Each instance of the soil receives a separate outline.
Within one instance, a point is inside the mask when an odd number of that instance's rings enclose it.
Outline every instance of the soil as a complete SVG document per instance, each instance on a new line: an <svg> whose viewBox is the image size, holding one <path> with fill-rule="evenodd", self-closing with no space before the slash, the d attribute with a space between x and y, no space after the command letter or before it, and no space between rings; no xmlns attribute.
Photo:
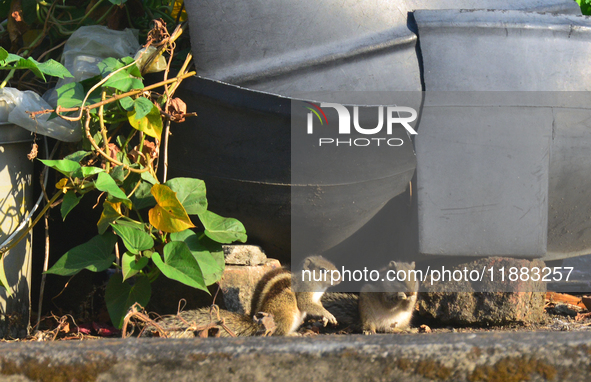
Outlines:
<svg viewBox="0 0 591 382"><path fill-rule="evenodd" d="M444 325L416 316L409 329L399 331L399 333L422 335L432 333L474 333L497 332L572 331L591 331L591 314L587 309L574 305L561 303L547 302L542 322L534 324L525 324L517 322L507 324L500 326L479 326L464 327ZM43 341L66 340L89 340L113 337L121 337L122 333L108 324L95 322L87 322L83 324L76 324L73 316L67 315L59 317L54 315L43 319L41 325L41 330L35 332L26 339L14 340L2 340L11 342L16 341ZM346 328L323 327L321 321L309 320L303 324L298 333L303 336L311 336L331 334L344 335L360 333ZM136 321L141 327L141 320L152 319L158 322L159 316L152 314ZM203 337L216 335L217 329L205 333L197 334Z"/></svg>

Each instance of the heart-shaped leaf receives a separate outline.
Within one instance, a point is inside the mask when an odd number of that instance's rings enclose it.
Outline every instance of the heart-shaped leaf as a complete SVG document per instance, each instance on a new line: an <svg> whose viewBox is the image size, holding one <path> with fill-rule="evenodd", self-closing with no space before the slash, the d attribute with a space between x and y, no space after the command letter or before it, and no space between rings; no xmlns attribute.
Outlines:
<svg viewBox="0 0 591 382"><path fill-rule="evenodd" d="M164 259L162 259L159 253L155 253L151 256L153 261L163 274L169 278L176 280L186 285L209 292L206 287L202 272L197 261L192 254L187 245L183 242L174 241L167 244L164 248Z"/></svg>
<svg viewBox="0 0 591 382"><path fill-rule="evenodd" d="M190 178L174 178L164 183L171 188L175 192L178 199L189 215L193 215L205 212L207 208L206 189L205 184L202 180Z"/></svg>
<svg viewBox="0 0 591 382"><path fill-rule="evenodd" d="M211 239L221 243L231 243L235 241L245 242L247 239L246 231L242 223L236 219L232 218L224 218L210 211L206 211L198 215L205 228L205 234Z"/></svg>
<svg viewBox="0 0 591 382"><path fill-rule="evenodd" d="M127 225L111 224L111 226L118 236L122 238L124 244L128 251L134 254L138 254L144 250L151 249L154 245L154 241L150 235L144 231L140 229Z"/></svg>
<svg viewBox="0 0 591 382"><path fill-rule="evenodd" d="M68 159L54 160L47 160L39 159L43 164L58 171L64 175L70 177L73 172L81 168L79 163Z"/></svg>
<svg viewBox="0 0 591 382"><path fill-rule="evenodd" d="M113 197L118 199L125 200L130 202L126 195L117 185L114 179L108 174L104 172L100 172L95 183L95 187L99 190L107 193Z"/></svg>
<svg viewBox="0 0 591 382"><path fill-rule="evenodd" d="M130 307L137 303L144 307L148 304L151 296L151 286L147 277L143 276L137 277L133 286L127 282L123 281L123 276L118 273L110 278L105 290L105 299L108 311L112 322L115 327L121 328L126 314Z"/></svg>
<svg viewBox="0 0 591 382"><path fill-rule="evenodd" d="M177 198L175 192L171 190L168 186L160 184L156 184L151 187L151 192L156 201L157 205L149 210L149 220L152 225L158 229L165 232L179 232L194 227L187 213Z"/></svg>
<svg viewBox="0 0 591 382"><path fill-rule="evenodd" d="M135 108L135 102L134 105L134 110L128 112L128 120L132 127L136 129L145 133L145 134L160 140L161 135L163 126L162 120L159 109L153 104L151 110L144 116L140 118L137 118L137 112Z"/></svg>
<svg viewBox="0 0 591 382"><path fill-rule="evenodd" d="M220 280L222 276L225 266L225 260L221 244L213 241L202 234L198 235L191 230L187 230L177 233L172 233L170 237L172 241L184 242L187 246L197 261L203 274L204 280L206 285L211 285Z"/></svg>
<svg viewBox="0 0 591 382"><path fill-rule="evenodd" d="M144 117L150 113L153 109L155 105L148 99L144 97L139 97L134 101L133 108L135 112L135 119L140 119Z"/></svg>
<svg viewBox="0 0 591 382"><path fill-rule="evenodd" d="M79 202L82 197L82 196L78 197L75 192L74 190L68 190L66 194L64 195L60 211L63 219L65 222L65 219L68 214Z"/></svg>
<svg viewBox="0 0 591 382"><path fill-rule="evenodd" d="M113 233L108 232L103 235L96 236L87 242L72 249L65 253L46 273L67 276L74 275L83 269L87 269L94 272L99 272L108 269L116 258L113 251L117 238Z"/></svg>
<svg viewBox="0 0 591 382"><path fill-rule="evenodd" d="M138 257L127 251L121 258L121 264L123 276L123 281L135 275L140 271L148 264L149 260L147 257Z"/></svg>

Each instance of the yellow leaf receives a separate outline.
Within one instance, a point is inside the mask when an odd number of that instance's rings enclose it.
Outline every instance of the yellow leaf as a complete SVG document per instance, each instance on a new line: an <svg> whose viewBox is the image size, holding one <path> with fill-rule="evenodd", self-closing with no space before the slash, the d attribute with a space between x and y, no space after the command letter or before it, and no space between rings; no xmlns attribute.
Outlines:
<svg viewBox="0 0 591 382"><path fill-rule="evenodd" d="M186 211L178 199L175 192L167 186L160 184L156 184L151 188L151 192L157 202L156 206L149 210L149 221L153 226L162 231L171 233L184 231L189 228L195 227L192 223Z"/></svg>
<svg viewBox="0 0 591 382"><path fill-rule="evenodd" d="M123 216L121 212L121 202L113 203L108 201L103 202L103 211L97 225L99 233L102 234L109 228L110 224L118 219Z"/></svg>
<svg viewBox="0 0 591 382"><path fill-rule="evenodd" d="M65 194L67 191L67 190L66 186L68 182L68 178L63 178L57 183L56 182L55 188L57 189L61 189Z"/></svg>
<svg viewBox="0 0 591 382"><path fill-rule="evenodd" d="M156 106L153 106L152 110L146 115L140 119L136 119L136 113L135 109L128 112L128 120L131 126L140 131L144 132L145 134L160 140L163 126L161 117L160 112Z"/></svg>
<svg viewBox="0 0 591 382"><path fill-rule="evenodd" d="M183 9L181 15L179 19L180 22L184 22L187 18L187 14L183 7L183 4L184 0L176 0L174 3L172 12L171 13L171 17L175 19L176 19L179 12Z"/></svg>

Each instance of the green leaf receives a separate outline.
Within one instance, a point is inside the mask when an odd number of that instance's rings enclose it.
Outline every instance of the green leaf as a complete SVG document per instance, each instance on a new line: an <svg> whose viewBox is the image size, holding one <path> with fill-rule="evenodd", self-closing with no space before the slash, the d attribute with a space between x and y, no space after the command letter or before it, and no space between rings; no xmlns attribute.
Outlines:
<svg viewBox="0 0 591 382"><path fill-rule="evenodd" d="M64 108L68 108L81 106L86 94L81 83L74 82L63 85L56 90L58 98L57 103L60 106Z"/></svg>
<svg viewBox="0 0 591 382"><path fill-rule="evenodd" d="M167 244L164 248L164 261L161 257L159 253L155 253L151 256L153 261L163 274L169 278L176 280L186 285L209 292L206 287L202 273L199 265L186 244L183 242L174 241Z"/></svg>
<svg viewBox="0 0 591 382"><path fill-rule="evenodd" d="M124 244L128 251L134 254L138 254L144 250L150 249L154 246L154 242L151 236L143 230L135 228L130 226L114 224L111 224L111 226L118 236L122 238Z"/></svg>
<svg viewBox="0 0 591 382"><path fill-rule="evenodd" d="M110 87L114 88L121 91L126 92L136 89L141 89L144 87L142 81L136 78L130 77L123 71L117 73L106 82L103 86Z"/></svg>
<svg viewBox="0 0 591 382"><path fill-rule="evenodd" d="M159 183L150 173L146 171L141 173L141 179L153 185Z"/></svg>
<svg viewBox="0 0 591 382"><path fill-rule="evenodd" d="M8 54L8 58L5 60L4 64L8 64L19 61L19 60L23 58L15 54L9 53Z"/></svg>
<svg viewBox="0 0 591 382"><path fill-rule="evenodd" d="M591 15L591 2L588 0L576 0L580 7L583 15Z"/></svg>
<svg viewBox="0 0 591 382"><path fill-rule="evenodd" d="M154 105L152 103L152 107L150 111L147 115L143 117L138 119L136 115L136 110L128 112L128 120L132 127L136 129L145 133L145 134L160 140L161 135L163 126L162 120L159 109Z"/></svg>
<svg viewBox="0 0 591 382"><path fill-rule="evenodd" d="M184 242L187 246L197 261L204 277L204 281L206 285L212 285L221 279L225 266L225 261L222 246L218 243L211 240L203 235L198 236L191 230L186 230L181 232L170 234L171 242Z"/></svg>
<svg viewBox="0 0 591 382"><path fill-rule="evenodd" d="M111 173L111 177L118 183L123 183L129 171L125 169L123 165L120 165L115 167Z"/></svg>
<svg viewBox="0 0 591 382"><path fill-rule="evenodd" d="M121 106L124 110L129 111L133 110L134 106L134 102L132 98L128 96L119 100L119 102Z"/></svg>
<svg viewBox="0 0 591 382"><path fill-rule="evenodd" d="M66 176L70 177L73 172L81 168L79 163L68 159L56 160L47 160L39 159L43 164L58 171Z"/></svg>
<svg viewBox="0 0 591 382"><path fill-rule="evenodd" d="M72 177L77 178L84 178L92 176L105 171L104 169L98 167L90 166L85 166L77 170L72 173Z"/></svg>
<svg viewBox="0 0 591 382"><path fill-rule="evenodd" d="M136 65L132 65L128 68L126 70L130 75L138 78L142 78L142 76L139 68L136 63ZM122 64L123 62L123 65L128 65L135 61L132 57L125 57L121 58L121 60Z"/></svg>
<svg viewBox="0 0 591 382"><path fill-rule="evenodd" d="M135 119L138 120L144 117L150 113L154 107L155 106L151 101L144 97L138 97L134 102Z"/></svg>
<svg viewBox="0 0 591 382"><path fill-rule="evenodd" d="M63 255L46 273L67 276L73 275L84 269L87 269L94 272L99 272L108 269L115 259L115 255L112 251L118 238L112 233L108 232L103 235L97 235L89 241L70 250Z"/></svg>
<svg viewBox="0 0 591 382"><path fill-rule="evenodd" d="M85 151L78 151L74 153L68 155L63 159L66 159L80 163L79 162L86 157L91 154L91 152Z"/></svg>
<svg viewBox="0 0 591 382"><path fill-rule="evenodd" d="M189 215L193 215L206 212L208 204L206 197L206 189L205 184L202 180L190 178L174 178L166 182L165 185L169 186L176 194L177 198L181 203Z"/></svg>
<svg viewBox="0 0 591 382"><path fill-rule="evenodd" d="M110 0L108 1L115 5L122 5L126 3L128 1L126 0Z"/></svg>
<svg viewBox="0 0 591 382"><path fill-rule="evenodd" d="M142 78L137 65L133 65L128 68L118 72L109 78L103 86L111 87L126 92L135 89L140 89L144 87L142 81L138 78ZM132 57L125 57L119 60L112 58L107 58L97 65L104 79L113 72L133 62Z"/></svg>
<svg viewBox="0 0 591 382"><path fill-rule="evenodd" d="M16 65L17 70L18 69L27 69L32 71L37 77L42 79L43 81L47 81L44 75L40 70L38 67L37 63L33 58L29 57L28 59L20 58Z"/></svg>
<svg viewBox="0 0 591 382"><path fill-rule="evenodd" d="M148 207L152 207L156 205L156 201L151 192L152 184L142 181L142 182L135 192L131 197L132 202L136 210L140 210Z"/></svg>
<svg viewBox="0 0 591 382"><path fill-rule="evenodd" d="M39 70L43 73L47 75L63 79L67 77L73 78L73 76L62 64L52 59L46 61L41 63L38 62L36 63Z"/></svg>
<svg viewBox="0 0 591 382"><path fill-rule="evenodd" d="M8 54L8 53L4 48L0 47L0 61L4 61L9 57Z"/></svg>
<svg viewBox="0 0 591 382"><path fill-rule="evenodd" d="M135 275L140 271L147 265L149 261L148 257L138 257L133 254L127 251L121 258L121 264L123 276L123 281Z"/></svg>
<svg viewBox="0 0 591 382"><path fill-rule="evenodd" d="M224 218L210 211L206 211L198 215L205 228L205 234L211 239L221 243L230 243L236 241L245 242L247 239L246 231L242 223L236 219L232 218Z"/></svg>
<svg viewBox="0 0 591 382"><path fill-rule="evenodd" d="M129 200L126 195L117 185L113 178L108 174L103 172L98 174L97 180L95 181L95 185L97 189L101 191L106 192L110 195L118 199L130 201Z"/></svg>
<svg viewBox="0 0 591 382"><path fill-rule="evenodd" d="M133 191L138 187L138 182L141 182L141 177L139 173L135 173L128 170L122 168L123 172L123 179L121 182L121 186L124 190L126 194L130 194ZM113 174L112 171L112 175L116 181L120 178L118 174ZM135 164L131 167L140 168L139 164ZM118 168L116 167L114 171ZM133 201L131 197L129 198ZM117 175L117 178L114 176Z"/></svg>
<svg viewBox="0 0 591 382"><path fill-rule="evenodd" d="M105 299L108 311L112 322L115 327L121 328L125 317L130 307L137 303L144 307L148 304L151 296L151 286L147 277L143 276L137 277L133 286L128 283L123 281L123 277L119 272L110 278L105 290Z"/></svg>
<svg viewBox="0 0 591 382"><path fill-rule="evenodd" d="M74 190L68 190L66 194L64 195L62 204L60 209L62 217L64 221L69 212L78 204L82 197L82 196L78 197L75 192Z"/></svg>

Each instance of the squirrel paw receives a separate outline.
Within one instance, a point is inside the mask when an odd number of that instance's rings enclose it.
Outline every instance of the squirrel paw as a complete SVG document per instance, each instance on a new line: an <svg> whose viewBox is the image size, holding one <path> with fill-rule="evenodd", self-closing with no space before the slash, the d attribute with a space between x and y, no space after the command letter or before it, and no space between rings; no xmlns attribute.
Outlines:
<svg viewBox="0 0 591 382"><path fill-rule="evenodd" d="M376 331L374 330L363 330L363 334L366 335L372 335L376 334Z"/></svg>
<svg viewBox="0 0 591 382"><path fill-rule="evenodd" d="M328 314L322 317L323 326L326 327L328 323L329 323L336 326L338 323L336 319L332 314L328 313Z"/></svg>

